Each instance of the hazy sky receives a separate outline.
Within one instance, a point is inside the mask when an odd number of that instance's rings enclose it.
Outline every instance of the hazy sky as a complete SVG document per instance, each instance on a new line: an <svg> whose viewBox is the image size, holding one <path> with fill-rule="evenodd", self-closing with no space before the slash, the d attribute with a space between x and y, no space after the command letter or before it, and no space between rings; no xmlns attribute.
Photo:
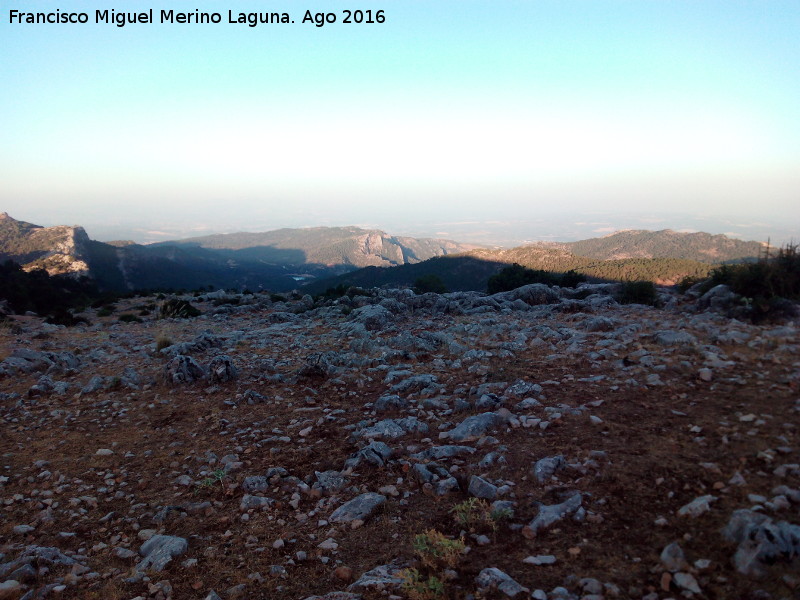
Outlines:
<svg viewBox="0 0 800 600"><path fill-rule="evenodd" d="M451 233L448 223L499 221L518 224L546 217L570 221L597 210L632 216L652 213L701 214L724 221L773 223L800 238L800 5L799 1L385 0L373 3L224 0L197 3L135 0L29 1L10 1L0 16L0 208L21 219L47 225L59 223L102 224L153 232L255 229L324 224L370 224L394 232L436 229ZM94 24L95 9L127 11L172 9L216 11L223 17L219 25ZM89 25L9 25L9 10L50 11L87 11ZM296 23L249 26L227 23L228 12L287 11ZM342 24L342 9L385 9L385 24ZM301 23L305 10L336 12L339 22L321 28ZM664 226L690 227L677 218Z"/></svg>

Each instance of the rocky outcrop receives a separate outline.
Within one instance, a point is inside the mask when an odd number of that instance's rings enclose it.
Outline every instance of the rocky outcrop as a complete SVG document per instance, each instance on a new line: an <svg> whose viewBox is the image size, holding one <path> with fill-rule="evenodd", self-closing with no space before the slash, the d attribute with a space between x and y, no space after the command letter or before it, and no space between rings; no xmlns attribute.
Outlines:
<svg viewBox="0 0 800 600"><path fill-rule="evenodd" d="M90 274L90 240L84 229L78 226L65 226L43 227L15 220L3 212L0 216L0 259L11 259L20 264L27 270L44 269L51 275L69 275L78 276Z"/></svg>

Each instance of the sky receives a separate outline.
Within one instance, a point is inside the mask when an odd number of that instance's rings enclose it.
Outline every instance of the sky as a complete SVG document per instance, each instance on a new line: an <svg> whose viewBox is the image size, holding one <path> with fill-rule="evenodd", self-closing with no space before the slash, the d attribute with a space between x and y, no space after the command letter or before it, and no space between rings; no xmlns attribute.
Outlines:
<svg viewBox="0 0 800 600"><path fill-rule="evenodd" d="M626 227L692 229L782 241L800 239L800 8L798 0L520 0L381 0L374 3L228 0L188 2L125 0L104 4L103 0L9 1L0 14L0 212L41 225L82 224L96 239L130 238L145 241L203 233L323 225L364 225L398 233L510 244L521 240L588 237ZM30 12L87 12L88 24L10 24L13 9ZM153 8L156 24L94 24L95 9L135 12ZM221 24L159 24L160 10L196 10L220 13ZM227 23L229 12L286 11L295 23L248 25ZM384 10L385 23L344 24L344 9ZM302 21L306 11L335 13L337 22L320 27Z"/></svg>

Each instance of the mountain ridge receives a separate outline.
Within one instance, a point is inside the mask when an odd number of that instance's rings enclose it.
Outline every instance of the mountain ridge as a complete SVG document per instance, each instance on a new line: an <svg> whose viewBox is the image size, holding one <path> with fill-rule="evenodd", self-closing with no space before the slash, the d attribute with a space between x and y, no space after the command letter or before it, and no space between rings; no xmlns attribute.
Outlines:
<svg viewBox="0 0 800 600"><path fill-rule="evenodd" d="M369 283L409 285L408 278L429 272L446 274L456 289L481 289L487 278L505 265L517 263L530 268L559 272L576 270L596 279L648 279L661 284L672 284L687 276L703 276L709 272L712 264L755 259L764 250L764 244L700 232L629 230L576 242L539 242L513 248L491 248L444 239L390 235L383 230L355 227L317 227L211 235L147 244L120 241L107 243L91 240L81 226L44 227L14 219L4 212L0 218L0 259L12 259L28 270L42 268L52 275L90 276L104 289L116 290L225 288L287 291L308 283L339 277L369 267L393 267L405 271L394 273L371 272L351 277L362 285ZM442 260L456 257L460 262Z"/></svg>
<svg viewBox="0 0 800 600"><path fill-rule="evenodd" d="M221 288L268 288L277 291L287 291L296 287L300 281L327 277L367 266L390 266L421 262L429 258L469 251L479 246L472 244L461 244L450 240L390 235L380 230L368 230L355 227L329 228L283 229L259 233L220 234L144 245L123 241L108 243L90 240L82 226L43 227L15 219L4 213L0 225L0 258L15 260L27 270L43 268L51 275L86 275L97 281L103 288L121 290L148 289L193 289L210 286Z"/></svg>

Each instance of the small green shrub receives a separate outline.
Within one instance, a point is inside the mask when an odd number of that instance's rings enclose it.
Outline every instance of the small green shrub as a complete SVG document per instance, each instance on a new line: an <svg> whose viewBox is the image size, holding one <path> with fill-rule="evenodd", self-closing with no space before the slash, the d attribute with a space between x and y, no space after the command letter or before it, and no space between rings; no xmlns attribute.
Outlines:
<svg viewBox="0 0 800 600"><path fill-rule="evenodd" d="M173 345L173 341L167 336L162 332L156 339L156 351L159 352L164 349Z"/></svg>
<svg viewBox="0 0 800 600"><path fill-rule="evenodd" d="M362 296L371 297L375 295L374 293L367 290L363 288L355 286L348 287L347 293L348 297L353 298L357 296Z"/></svg>
<svg viewBox="0 0 800 600"><path fill-rule="evenodd" d="M417 569L411 568L407 568L402 570L399 574L399 578L403 580L402 587L410 600L444 600L446 597L444 584L439 578L434 575L426 577L421 574Z"/></svg>
<svg viewBox="0 0 800 600"><path fill-rule="evenodd" d="M474 530L483 526L492 526L493 523L490 517L490 508L488 504L485 500L472 497L464 501L453 506L450 510L456 523L461 527L470 530Z"/></svg>
<svg viewBox="0 0 800 600"><path fill-rule="evenodd" d="M336 286L327 288L324 293L321 294L317 297L324 299L337 299L343 296L347 293L347 286L344 284L339 284Z"/></svg>
<svg viewBox="0 0 800 600"><path fill-rule="evenodd" d="M675 286L680 293L684 293L688 290L695 285L704 281L704 279L699 277L693 276L686 276Z"/></svg>
<svg viewBox="0 0 800 600"><path fill-rule="evenodd" d="M198 493L203 490L211 490L218 482L223 493L225 490L225 480L228 474L222 469L217 469L210 473L212 474L196 484L195 492Z"/></svg>
<svg viewBox="0 0 800 600"><path fill-rule="evenodd" d="M105 306L97 311L97 316L100 317L105 317L110 316L113 314L114 308L112 307Z"/></svg>
<svg viewBox="0 0 800 600"><path fill-rule="evenodd" d="M465 547L462 539L451 539L435 529L431 529L414 537L412 545L415 552L424 566L434 570L444 567L454 567L460 558Z"/></svg>
<svg viewBox="0 0 800 600"><path fill-rule="evenodd" d="M81 324L88 324L89 322L85 317L72 315L72 313L65 309L56 309L45 318L45 322L51 324L68 326L75 326Z"/></svg>
<svg viewBox="0 0 800 600"><path fill-rule="evenodd" d="M139 317L131 313L122 313L118 318L119 322L131 323L135 322L140 323L143 321Z"/></svg>
<svg viewBox="0 0 800 600"><path fill-rule="evenodd" d="M794 308L793 301L800 301L800 253L797 245L790 244L778 250L777 255L763 258L757 262L721 266L713 271L708 285L709 289L720 284L728 285L732 291L744 297L748 305L745 316L756 322L794 316Z"/></svg>
<svg viewBox="0 0 800 600"><path fill-rule="evenodd" d="M237 305L241 302L239 297L229 297L227 298L221 298L213 300L213 306L217 307L224 305Z"/></svg>
<svg viewBox="0 0 800 600"><path fill-rule="evenodd" d="M457 504L448 512L452 513L455 521L460 527L473 531L490 529L496 531L500 522L509 518L512 513L509 509L492 510L490 504L485 500L472 497L462 502Z"/></svg>
<svg viewBox="0 0 800 600"><path fill-rule="evenodd" d="M163 303L160 309L159 314L160 318L192 318L200 315L202 313L188 301L176 299L170 299Z"/></svg>
<svg viewBox="0 0 800 600"><path fill-rule="evenodd" d="M524 267L517 262L507 267L503 268L500 272L490 277L487 286L488 293L493 294L511 290L534 283L539 283L551 286L558 285L562 287L574 287L580 283L586 281L586 276L572 270L560 274L543 270L532 269Z"/></svg>
<svg viewBox="0 0 800 600"><path fill-rule="evenodd" d="M659 301L655 285L649 281L627 281L622 283L622 288L618 299L621 304L630 304L634 303L654 306L658 305Z"/></svg>
<svg viewBox="0 0 800 600"><path fill-rule="evenodd" d="M443 294L448 293L448 289L440 277L434 274L428 274L417 278L414 284L414 292L417 294L431 293Z"/></svg>

